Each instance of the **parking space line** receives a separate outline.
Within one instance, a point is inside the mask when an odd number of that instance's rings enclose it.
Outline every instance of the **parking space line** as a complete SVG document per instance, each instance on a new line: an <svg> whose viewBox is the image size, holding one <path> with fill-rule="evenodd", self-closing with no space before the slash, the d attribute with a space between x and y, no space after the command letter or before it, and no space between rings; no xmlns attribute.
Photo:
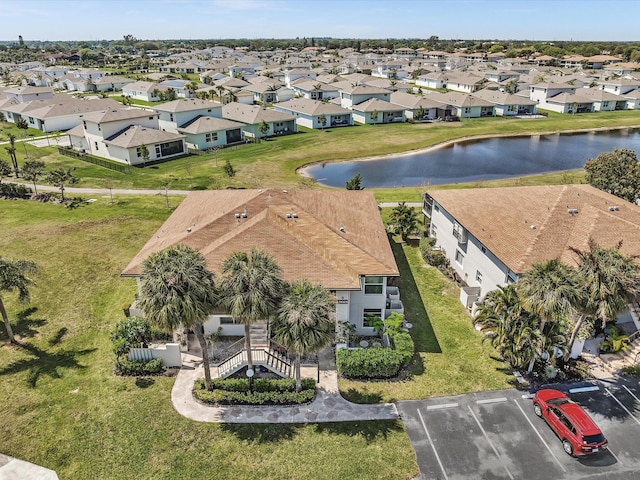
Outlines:
<svg viewBox="0 0 640 480"><path fill-rule="evenodd" d="M563 472L567 473L565 467L561 464L559 460L553 452L547 442L543 438L529 418L526 414L523 409L515 398L514 400L517 406L527 421L538 437L543 443L549 452L553 457L563 471Z"/></svg>
<svg viewBox="0 0 640 480"><path fill-rule="evenodd" d="M437 461L443 474L445 480L449 480L443 465L437 452L434 444L432 440L429 432L427 428L424 420L419 409L416 409L421 422L433 451Z"/></svg>
<svg viewBox="0 0 640 480"><path fill-rule="evenodd" d="M458 407L458 403L454 402L452 403L438 404L434 405L430 405L425 408L428 410L434 410L441 409Z"/></svg>
<svg viewBox="0 0 640 480"><path fill-rule="evenodd" d="M476 404L488 404L493 403L506 402L508 398L504 397L496 397L498 398L493 398L487 399L477 400Z"/></svg>
<svg viewBox="0 0 640 480"><path fill-rule="evenodd" d="M623 461L622 463L620 460L613 452L610 448L607 448L607 450L614 458L618 464L623 465Z"/></svg>
<svg viewBox="0 0 640 480"><path fill-rule="evenodd" d="M582 387L569 389L569 393L578 393L589 392L598 391L601 389L597 386L589 386L587 387Z"/></svg>
<svg viewBox="0 0 640 480"><path fill-rule="evenodd" d="M468 408L471 414L479 427L485 438L502 464L510 479L513 480L515 479L507 467L501 456L493 443L489 438L485 430L477 417L469 405Z"/></svg>
<svg viewBox="0 0 640 480"><path fill-rule="evenodd" d="M639 425L640 425L640 421L634 416L620 400L618 400L608 388L605 388L605 391L625 410L630 417L634 419L635 422Z"/></svg>
<svg viewBox="0 0 640 480"><path fill-rule="evenodd" d="M630 390L628 388L626 385L622 385L625 390L638 402L640 403L640 399Z"/></svg>

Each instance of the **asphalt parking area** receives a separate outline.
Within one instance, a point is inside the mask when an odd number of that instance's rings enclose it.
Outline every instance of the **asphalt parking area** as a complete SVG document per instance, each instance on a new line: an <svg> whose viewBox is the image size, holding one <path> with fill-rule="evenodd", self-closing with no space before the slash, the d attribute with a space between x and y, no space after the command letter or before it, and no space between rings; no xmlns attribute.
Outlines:
<svg viewBox="0 0 640 480"><path fill-rule="evenodd" d="M541 479L640 479L640 383L636 379L609 383L601 382L585 389L571 390L567 387L554 387L566 392L571 399L581 404L599 426L609 441L609 449L594 456L574 458L564 452L560 441L544 421L535 415L528 392L513 390L492 391L453 397L444 397L413 401L398 402L397 406L404 422L415 451L423 479L461 480L466 479Z"/></svg>

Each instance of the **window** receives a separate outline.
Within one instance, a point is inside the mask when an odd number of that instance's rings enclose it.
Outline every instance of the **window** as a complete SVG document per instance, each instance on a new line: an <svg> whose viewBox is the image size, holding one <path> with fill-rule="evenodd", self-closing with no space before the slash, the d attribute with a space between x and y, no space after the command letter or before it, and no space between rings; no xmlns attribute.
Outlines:
<svg viewBox="0 0 640 480"><path fill-rule="evenodd" d="M152 119L155 117L151 116L147 118L150 120L154 120Z"/></svg>
<svg viewBox="0 0 640 480"><path fill-rule="evenodd" d="M221 326L222 325L229 324L234 324L235 322L232 316L222 316L220 317L219 317Z"/></svg>
<svg viewBox="0 0 640 480"><path fill-rule="evenodd" d="M436 204L434 204L434 208L433 206L434 211L438 212L440 211L440 207Z"/></svg>
<svg viewBox="0 0 640 480"><path fill-rule="evenodd" d="M363 327L373 327L376 319L382 319L382 309L364 309L363 318Z"/></svg>
<svg viewBox="0 0 640 480"><path fill-rule="evenodd" d="M206 142L213 142L218 140L218 134L216 133L207 133L205 136Z"/></svg>
<svg viewBox="0 0 640 480"><path fill-rule="evenodd" d="M476 274L475 279L477 283L482 284L482 273L480 271L476 271Z"/></svg>
<svg viewBox="0 0 640 480"><path fill-rule="evenodd" d="M160 145L155 145L155 148L156 156L159 157L161 156L161 152Z"/></svg>
<svg viewBox="0 0 640 480"><path fill-rule="evenodd" d="M98 141L94 142L95 146L95 150L98 150L99 148L99 146L97 142Z"/></svg>
<svg viewBox="0 0 640 480"><path fill-rule="evenodd" d="M436 237L437 235L437 226L432 223L431 226L431 235L432 237Z"/></svg>
<svg viewBox="0 0 640 480"><path fill-rule="evenodd" d="M482 253L486 253L486 248L485 246L481 246L481 249Z"/></svg>
<svg viewBox="0 0 640 480"><path fill-rule="evenodd" d="M460 250L456 250L455 261L460 265L462 265L464 259L464 255Z"/></svg>
<svg viewBox="0 0 640 480"><path fill-rule="evenodd" d="M365 278L365 294L383 294L383 289L384 277L380 276L369 276Z"/></svg>
<svg viewBox="0 0 640 480"><path fill-rule="evenodd" d="M174 121L174 117L172 113L170 113L169 118L170 116L170 121Z"/></svg>

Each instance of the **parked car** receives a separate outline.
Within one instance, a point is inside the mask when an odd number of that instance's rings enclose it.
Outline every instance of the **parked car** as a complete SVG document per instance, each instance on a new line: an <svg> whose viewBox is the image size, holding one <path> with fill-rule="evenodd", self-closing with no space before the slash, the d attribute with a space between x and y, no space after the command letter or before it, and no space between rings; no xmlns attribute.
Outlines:
<svg viewBox="0 0 640 480"><path fill-rule="evenodd" d="M598 453L605 449L608 443L602 432L580 405L572 401L562 392L552 389L544 389L537 391L533 399L534 412L538 416L543 418L561 440L566 453L573 456L578 456Z"/></svg>

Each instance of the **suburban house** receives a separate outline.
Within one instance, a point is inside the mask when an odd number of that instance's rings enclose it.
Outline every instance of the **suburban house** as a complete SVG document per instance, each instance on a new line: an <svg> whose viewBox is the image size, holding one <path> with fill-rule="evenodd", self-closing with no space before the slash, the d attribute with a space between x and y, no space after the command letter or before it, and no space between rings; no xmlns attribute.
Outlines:
<svg viewBox="0 0 640 480"><path fill-rule="evenodd" d="M456 115L456 111L455 107L443 103L436 99L431 95L427 95L423 96L410 94L402 92L393 92L391 95L391 102L405 108L404 112L407 119L418 120L429 120L450 118Z"/></svg>
<svg viewBox="0 0 640 480"><path fill-rule="evenodd" d="M375 98L372 98L363 102L352 106L353 121L363 124L376 124L402 122L406 121L405 110L403 106Z"/></svg>
<svg viewBox="0 0 640 480"><path fill-rule="evenodd" d="M597 88L584 88L579 90L578 95L582 97L590 98L593 102L593 107L594 111L610 111L623 110L627 108L627 99L613 93Z"/></svg>
<svg viewBox="0 0 640 480"><path fill-rule="evenodd" d="M208 100L203 100L192 98L184 98L152 106L152 109L159 114L158 121L158 129L174 132L178 132L178 128L191 121L198 116L222 117L222 104Z"/></svg>
<svg viewBox="0 0 640 480"><path fill-rule="evenodd" d="M373 317L386 318L391 312L391 306L398 309L402 304L391 305L388 299L389 280L400 275L372 192L340 190L268 190L227 190L191 192L122 271L121 276L135 278L140 282L143 261L150 255L163 249L181 244L197 249L204 255L209 269L219 276L222 261L234 252L259 248L273 256L282 270L283 278L289 282L306 279L322 285L336 297L336 322L348 322L354 325L359 335L374 335ZM204 325L205 336L219 331L222 336L244 336L244 327L227 314L221 312L210 315ZM268 325L266 320L254 326L264 331L264 338L268 339ZM137 315L144 315L134 304L131 309ZM267 341L262 349L272 350ZM260 356L254 355L258 365Z"/></svg>
<svg viewBox="0 0 640 480"><path fill-rule="evenodd" d="M385 101L389 101L392 92L387 89L365 85L359 85L356 84L352 85L346 86L340 90L340 94L341 106L345 108L350 108L367 100L372 99L377 99Z"/></svg>
<svg viewBox="0 0 640 480"><path fill-rule="evenodd" d="M158 130L158 113L146 110L114 108L97 112L93 112L83 115L81 124L67 132L70 138L72 148L82 152L124 163L134 165L166 159L185 154L187 150L184 135ZM149 158L145 159L143 153L143 145L147 148Z"/></svg>
<svg viewBox="0 0 640 480"><path fill-rule="evenodd" d="M431 89L441 89L445 88L449 77L445 74L440 72L429 72L421 75L416 79L415 85L419 87L425 87Z"/></svg>
<svg viewBox="0 0 640 480"><path fill-rule="evenodd" d="M487 82L487 79L479 75L468 73L464 73L449 73L447 79L446 88L457 92L472 93L483 88Z"/></svg>
<svg viewBox="0 0 640 480"><path fill-rule="evenodd" d="M500 91L483 89L474 93L473 96L490 103L494 104L494 111L497 116L531 115L536 113L536 102L528 98Z"/></svg>
<svg viewBox="0 0 640 480"><path fill-rule="evenodd" d="M213 147L230 145L242 142L244 138L242 130L244 124L225 119L200 115L187 122L176 129L177 133L185 134L187 147L196 150L207 150Z"/></svg>
<svg viewBox="0 0 640 480"><path fill-rule="evenodd" d="M54 94L52 89L48 87L22 86L20 87L16 87L8 88L3 91L7 98L15 98L18 102L23 103L38 100L52 98Z"/></svg>
<svg viewBox="0 0 640 480"><path fill-rule="evenodd" d="M244 124L243 130L245 137L258 138L269 136L293 133L297 132L296 118L294 116L256 105L247 105L236 102L232 102L222 106L222 116L223 118ZM265 134L260 131L260 125L263 121L268 125L268 130Z"/></svg>
<svg viewBox="0 0 640 480"><path fill-rule="evenodd" d="M451 105L456 108L456 116L462 118L474 118L490 116L494 116L495 112L494 103L488 101L476 96L460 92L455 92L451 91L446 93L434 92L430 93L429 96L445 104Z"/></svg>
<svg viewBox="0 0 640 480"><path fill-rule="evenodd" d="M598 82L601 89L607 92L612 93L618 95L624 95L632 91L640 88L640 80L631 79L625 78L615 78L613 79L603 80Z"/></svg>
<svg viewBox="0 0 640 480"><path fill-rule="evenodd" d="M276 111L295 116L297 125L308 128L317 129L328 127L346 126L353 125L352 111L335 104L322 102L318 100L313 100L305 98L296 98L282 103L278 103L273 106ZM320 121L324 116L324 124Z"/></svg>
<svg viewBox="0 0 640 480"><path fill-rule="evenodd" d="M579 113L589 113L594 111L594 100L586 95L583 95L581 91L574 94L568 93L561 93L546 99L544 103L540 102L539 107L561 113L566 113L570 114Z"/></svg>
<svg viewBox="0 0 640 480"><path fill-rule="evenodd" d="M425 193L423 211L429 235L436 238L436 246L444 252L454 270L466 285L461 291L461 301L470 310L488 292L499 286L517 282L520 276L534 264L557 258L569 264L575 263L575 256L569 248L587 249L590 237L604 247L615 247L622 239L621 252L630 255L640 255L640 207L587 184L455 190L430 190Z"/></svg>
<svg viewBox="0 0 640 480"><path fill-rule="evenodd" d="M292 88L293 82L300 78L307 78L311 80L316 80L317 72L309 69L296 68L285 71L285 75L284 80L287 87Z"/></svg>
<svg viewBox="0 0 640 480"><path fill-rule="evenodd" d="M103 76L92 81L96 91L101 92L114 91L118 91L123 89L127 85L135 82L135 80L125 77L114 75L110 75L108 76Z"/></svg>
<svg viewBox="0 0 640 480"><path fill-rule="evenodd" d="M259 248L273 255L281 268L286 281L307 279L321 284L336 296L336 320L350 322L356 326L359 335L374 335L369 315L385 318L387 285L390 278L400 275L372 192L339 190L268 190L227 190L191 192L150 239L124 270L122 276L140 278L142 271L142 262L151 254L171 246L182 244L190 246L203 253L211 270L219 275L221 262L233 252ZM242 326L230 321L226 324L225 315L211 315L204 329L209 334L222 327L222 335L243 335Z"/></svg>
<svg viewBox="0 0 640 480"><path fill-rule="evenodd" d="M336 86L318 81L302 80L298 80L292 84L292 89L295 94L308 99L317 100L330 99L339 97L339 90Z"/></svg>
<svg viewBox="0 0 640 480"><path fill-rule="evenodd" d="M159 83L143 81L138 81L125 85L122 89L122 94L132 98L149 102L160 101L160 93L166 93L171 87L160 85Z"/></svg>

